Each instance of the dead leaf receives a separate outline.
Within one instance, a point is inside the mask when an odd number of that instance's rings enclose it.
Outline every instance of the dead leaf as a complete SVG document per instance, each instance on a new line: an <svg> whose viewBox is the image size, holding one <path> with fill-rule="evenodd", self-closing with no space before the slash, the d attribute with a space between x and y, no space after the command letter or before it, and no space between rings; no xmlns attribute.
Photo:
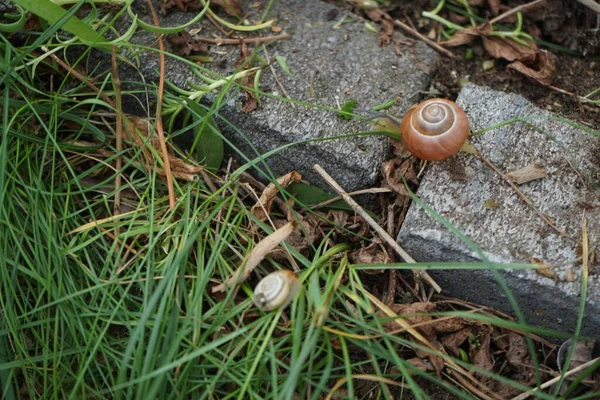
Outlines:
<svg viewBox="0 0 600 400"><path fill-rule="evenodd" d="M229 15L237 17L243 17L243 0L212 0L211 3L212 4L219 6L224 9L225 12Z"/></svg>
<svg viewBox="0 0 600 400"><path fill-rule="evenodd" d="M456 357L459 357L459 348L470 335L472 334L474 327L468 327L451 334L443 336L442 342L444 346L450 353Z"/></svg>
<svg viewBox="0 0 600 400"><path fill-rule="evenodd" d="M528 41L529 46L524 45L513 40L497 37L487 37L483 36L482 38L485 49L489 54L495 58L503 58L509 61L514 61L518 60L524 63L533 62L537 56L538 50L537 46L533 41Z"/></svg>
<svg viewBox="0 0 600 400"><path fill-rule="evenodd" d="M528 365L530 359L526 341L524 337L520 334L513 332L509 332L509 347L506 356L508 361L511 365L516 366Z"/></svg>
<svg viewBox="0 0 600 400"><path fill-rule="evenodd" d="M535 270L536 273L547 278L555 280L558 279L558 275L552 271L551 270L549 265L536 258L531 258L531 261L537 265L537 267Z"/></svg>
<svg viewBox="0 0 600 400"><path fill-rule="evenodd" d="M498 15L500 10L501 0L487 0L488 5L490 8L491 12L493 16L497 16Z"/></svg>
<svg viewBox="0 0 600 400"><path fill-rule="evenodd" d="M302 178L301 174L296 171L293 171L277 179L277 184L271 183L265 188L258 201L252 206L251 211L258 219L262 221L266 220L275 199L279 192L279 187L286 187L293 182L300 182Z"/></svg>
<svg viewBox="0 0 600 400"><path fill-rule="evenodd" d="M257 108L258 103L258 99L256 93L252 91L248 90L244 90L245 99L244 99L242 111L247 114ZM248 63L250 52L248 46L245 42L241 42L240 47L240 58L236 61L235 65L236 69L247 68L252 67L251 63ZM253 87L253 84L255 73L252 73L242 78L240 82L244 87Z"/></svg>
<svg viewBox="0 0 600 400"><path fill-rule="evenodd" d="M484 204L485 208L490 209L494 209L500 207L502 203L494 199L487 199Z"/></svg>
<svg viewBox="0 0 600 400"><path fill-rule="evenodd" d="M546 169L537 167L532 164L525 167L506 174L506 177L511 181L519 185L535 180L543 178L547 176Z"/></svg>
<svg viewBox="0 0 600 400"><path fill-rule="evenodd" d="M458 46L471 43L474 39L481 36L482 32L476 28L470 28L464 29L458 31L453 35L451 39L439 43L443 46L455 47Z"/></svg>
<svg viewBox="0 0 600 400"><path fill-rule="evenodd" d="M391 41L394 29L394 25L393 20L384 10L378 9L373 9L365 10L365 12L372 21L381 23L381 26L379 40L379 45L383 47L388 45Z"/></svg>
<svg viewBox="0 0 600 400"><path fill-rule="evenodd" d="M183 31L176 34L167 35L167 40L175 49L177 54L182 56L186 56L192 53L207 53L209 49L207 45L199 42L195 39L186 31Z"/></svg>
<svg viewBox="0 0 600 400"><path fill-rule="evenodd" d="M488 371L492 371L495 363L493 355L491 354L490 345L490 339L493 328L488 325L481 329L476 336L477 343L471 343L471 351L470 358L473 365L480 369ZM489 380L490 378L482 374L475 374L484 382Z"/></svg>
<svg viewBox="0 0 600 400"><path fill-rule="evenodd" d="M466 326L475 325L479 325L480 323L460 317L445 317L436 319L434 326L437 333L452 333L461 330Z"/></svg>
<svg viewBox="0 0 600 400"><path fill-rule="evenodd" d="M400 316L405 316L404 319L412 325L419 325L416 329L426 337L429 339L434 337L435 331L433 324L427 323L433 320L433 316L426 315L436 308L436 304L431 302L418 302L410 304L394 304L390 306L390 309ZM395 329L399 326L392 321L388 326L388 328ZM414 314L421 314L419 315L412 315Z"/></svg>
<svg viewBox="0 0 600 400"><path fill-rule="evenodd" d="M383 177L384 185L389 187L397 193L403 196L410 196L404 184L404 181L411 183L416 183L417 179L417 175L414 169L414 164L411 159L407 159L403 160L398 158L393 158L390 160L383 163L381 168Z"/></svg>
<svg viewBox="0 0 600 400"><path fill-rule="evenodd" d="M383 246L381 238L377 237L372 240L372 242L367 246L351 252L348 256L350 261L354 264L384 264L390 262L390 257ZM368 270L368 273L375 274L380 273L384 270Z"/></svg>
<svg viewBox="0 0 600 400"><path fill-rule="evenodd" d="M223 292L228 288L243 283L260 262L265 258L267 254L271 251L290 235L298 226L298 222L293 220L275 231L263 239L258 243L256 245L248 255L242 265L226 282L212 288L212 292Z"/></svg>
<svg viewBox="0 0 600 400"><path fill-rule="evenodd" d="M433 366L431 364L428 360L416 357L406 360L408 363L415 367L419 370L424 371L431 371L433 370Z"/></svg>
<svg viewBox="0 0 600 400"><path fill-rule="evenodd" d="M542 85L547 86L551 84L556 70L556 63L557 59L555 55L545 50L541 50L533 62L526 65L522 62L516 61L508 65L507 68L517 71L529 78L532 79Z"/></svg>

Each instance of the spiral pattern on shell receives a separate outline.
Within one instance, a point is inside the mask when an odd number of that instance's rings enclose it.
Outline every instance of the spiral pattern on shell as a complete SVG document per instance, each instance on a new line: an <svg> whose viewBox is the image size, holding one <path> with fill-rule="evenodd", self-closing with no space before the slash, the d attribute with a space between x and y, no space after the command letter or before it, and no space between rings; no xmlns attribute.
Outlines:
<svg viewBox="0 0 600 400"><path fill-rule="evenodd" d="M448 157L458 152L468 138L469 132L469 125L467 117L463 110L454 102L444 99L429 99L411 108L403 119L400 128L404 145L413 155L425 160L440 160Z"/></svg>
<svg viewBox="0 0 600 400"><path fill-rule="evenodd" d="M257 307L265 311L269 311L280 308L286 307L291 301L299 290L300 286L297 276L293 271L286 270L282 270L271 273L263 278L257 285L254 291L254 302Z"/></svg>

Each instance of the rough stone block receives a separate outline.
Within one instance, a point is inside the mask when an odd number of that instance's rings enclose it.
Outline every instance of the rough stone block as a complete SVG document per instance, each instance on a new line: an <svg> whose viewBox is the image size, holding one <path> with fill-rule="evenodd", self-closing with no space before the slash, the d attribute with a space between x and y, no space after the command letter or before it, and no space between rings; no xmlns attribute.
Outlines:
<svg viewBox="0 0 600 400"><path fill-rule="evenodd" d="M276 42L268 46L268 56L272 59L278 56L283 56L292 74L288 76L275 65L279 86L270 69L263 70L260 80L260 90L270 95L283 96L282 86L292 99L312 104L317 107L291 103L262 95L258 109L249 113L241 112L244 94L240 93L220 109L220 114L229 120L242 132L243 136L221 124L226 137L247 156L251 158L292 142L346 135L371 129L369 124L359 120L345 121L334 112L323 108L335 109L349 99L358 99L358 107L364 109L396 99L398 103L387 111L400 116L417 100L419 91L427 89L437 54L418 41L408 45L379 47L377 34L365 30L363 21L355 15L347 14L346 22L335 26L345 15L332 5L316 0L276 1L267 19L275 18L283 33L290 33L290 39ZM315 184L322 184L322 180L313 173L311 167L318 162L348 191L373 185L376 181L381 163L388 153L388 140L380 136L371 136L307 143L292 147L267 160L276 176L296 169ZM239 46L212 46L209 54L215 58L215 62L207 66L226 76L234 73L234 64L240 55ZM184 88L188 81L197 81L186 65L168 58L166 78ZM141 54L140 70L147 80L156 80L159 66L157 54ZM175 26L190 18L190 14L176 13L161 17L161 26ZM139 32L134 40L143 44L154 43L155 35L145 32ZM204 19L200 36L209 37L215 30L208 21Z"/></svg>
<svg viewBox="0 0 600 400"><path fill-rule="evenodd" d="M530 270L508 270L501 273L516 298L528 322L534 324L570 333L575 329L582 287L582 263L581 259L582 219L585 214L591 252L595 255L590 269L583 334L600 338L600 194L600 138L561 121L555 116L536 107L522 97L468 84L462 90L456 102L466 111L474 131L517 118L528 119L488 131L472 140L476 147L505 174L534 164L547 170L547 176L518 186L543 214L547 215L566 236L556 231L522 200L508 183L476 156L462 153L444 161L431 164L418 190L418 195L437 212L477 244L491 262L526 263L538 260L550 266L550 278ZM417 205L412 204L397 241L418 261L479 261L481 257ZM449 270L432 274L447 294L512 312L506 296L489 270L456 271Z"/></svg>

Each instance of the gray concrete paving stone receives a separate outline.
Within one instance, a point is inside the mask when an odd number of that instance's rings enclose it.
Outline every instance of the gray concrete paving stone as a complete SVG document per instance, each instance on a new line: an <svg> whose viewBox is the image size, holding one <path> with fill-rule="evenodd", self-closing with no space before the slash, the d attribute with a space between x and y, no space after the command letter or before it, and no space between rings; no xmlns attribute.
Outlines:
<svg viewBox="0 0 600 400"><path fill-rule="evenodd" d="M505 263L528 263L536 259L549 265L554 279L529 270L512 270L501 273L526 316L528 322L570 333L574 330L580 300L582 267L581 261L582 217L587 218L590 249L596 253L594 265L590 265L587 299L583 333L590 336L600 337L600 181L600 138L555 119L548 119L552 114L537 108L523 97L469 84L461 90L457 103L467 112L472 130L479 130L514 118L539 117L528 121L531 125L519 122L489 131L473 139L474 145L505 174L534 164L547 170L547 177L518 186L541 212L549 216L569 237L561 235L540 218L500 176L475 156L463 153L430 165L417 193L425 202L478 245L490 261ZM414 203L408 213L397 241L418 261L479 261L481 257ZM511 308L504 293L489 270L460 271L450 270L433 274L445 293L510 312Z"/></svg>
<svg viewBox="0 0 600 400"><path fill-rule="evenodd" d="M316 0L275 1L267 19L276 18L276 25L283 28L282 33L290 33L291 39L275 42L267 48L270 59L283 56L292 74L288 76L275 64L277 77L291 98L323 107L335 108L352 98L358 100L358 107L366 108L398 98L398 103L387 111L400 116L420 97L418 92L427 88L438 55L419 41L409 45L378 47L378 35L364 29L364 21L352 14L347 14L347 22L335 27L344 14L336 14L335 6ZM220 110L220 114L236 125L246 138L221 123L224 135L251 158L283 145L296 141L345 135L370 129L367 123L357 120L345 121L334 112L308 106L296 105L263 96L258 109L249 113L241 113L243 94L238 94ZM277 176L297 169L313 183L324 186L323 182L310 168L318 162L347 190L369 187L376 183L380 165L388 153L388 139L378 136L371 136L301 144L269 158L269 165ZM239 46L212 46L209 55L215 57L215 62L206 66L226 76L234 73L234 63L239 57ZM186 65L168 58L166 78L185 89L188 81L197 81ZM159 67L157 54L141 54L140 70L147 80L157 80ZM270 69L265 69L260 79L260 89L268 94L284 96ZM190 19L191 13L174 12L161 17L161 25L174 26ZM154 34L139 32L133 41L144 44L151 44L156 40ZM199 36L210 37L215 28L204 18ZM395 34L395 39L406 39L399 34ZM272 34L267 30L260 35Z"/></svg>

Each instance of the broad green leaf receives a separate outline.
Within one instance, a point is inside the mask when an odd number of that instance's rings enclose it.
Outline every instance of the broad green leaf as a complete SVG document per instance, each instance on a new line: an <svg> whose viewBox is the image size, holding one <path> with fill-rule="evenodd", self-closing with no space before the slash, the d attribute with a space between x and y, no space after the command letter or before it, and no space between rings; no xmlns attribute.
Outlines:
<svg viewBox="0 0 600 400"><path fill-rule="evenodd" d="M287 191L306 206L313 206L334 198L337 197L315 186L302 183L292 183L287 187ZM326 209L353 210L350 206L342 200L338 200L322 208Z"/></svg>
<svg viewBox="0 0 600 400"><path fill-rule="evenodd" d="M53 24L57 22L67 11L49 0L14 0L15 3L24 9ZM111 48L106 44L107 40L100 34L79 19L73 16L60 28L74 35L87 44L92 45L96 42L100 42L105 44L98 44L98 47L109 49Z"/></svg>

